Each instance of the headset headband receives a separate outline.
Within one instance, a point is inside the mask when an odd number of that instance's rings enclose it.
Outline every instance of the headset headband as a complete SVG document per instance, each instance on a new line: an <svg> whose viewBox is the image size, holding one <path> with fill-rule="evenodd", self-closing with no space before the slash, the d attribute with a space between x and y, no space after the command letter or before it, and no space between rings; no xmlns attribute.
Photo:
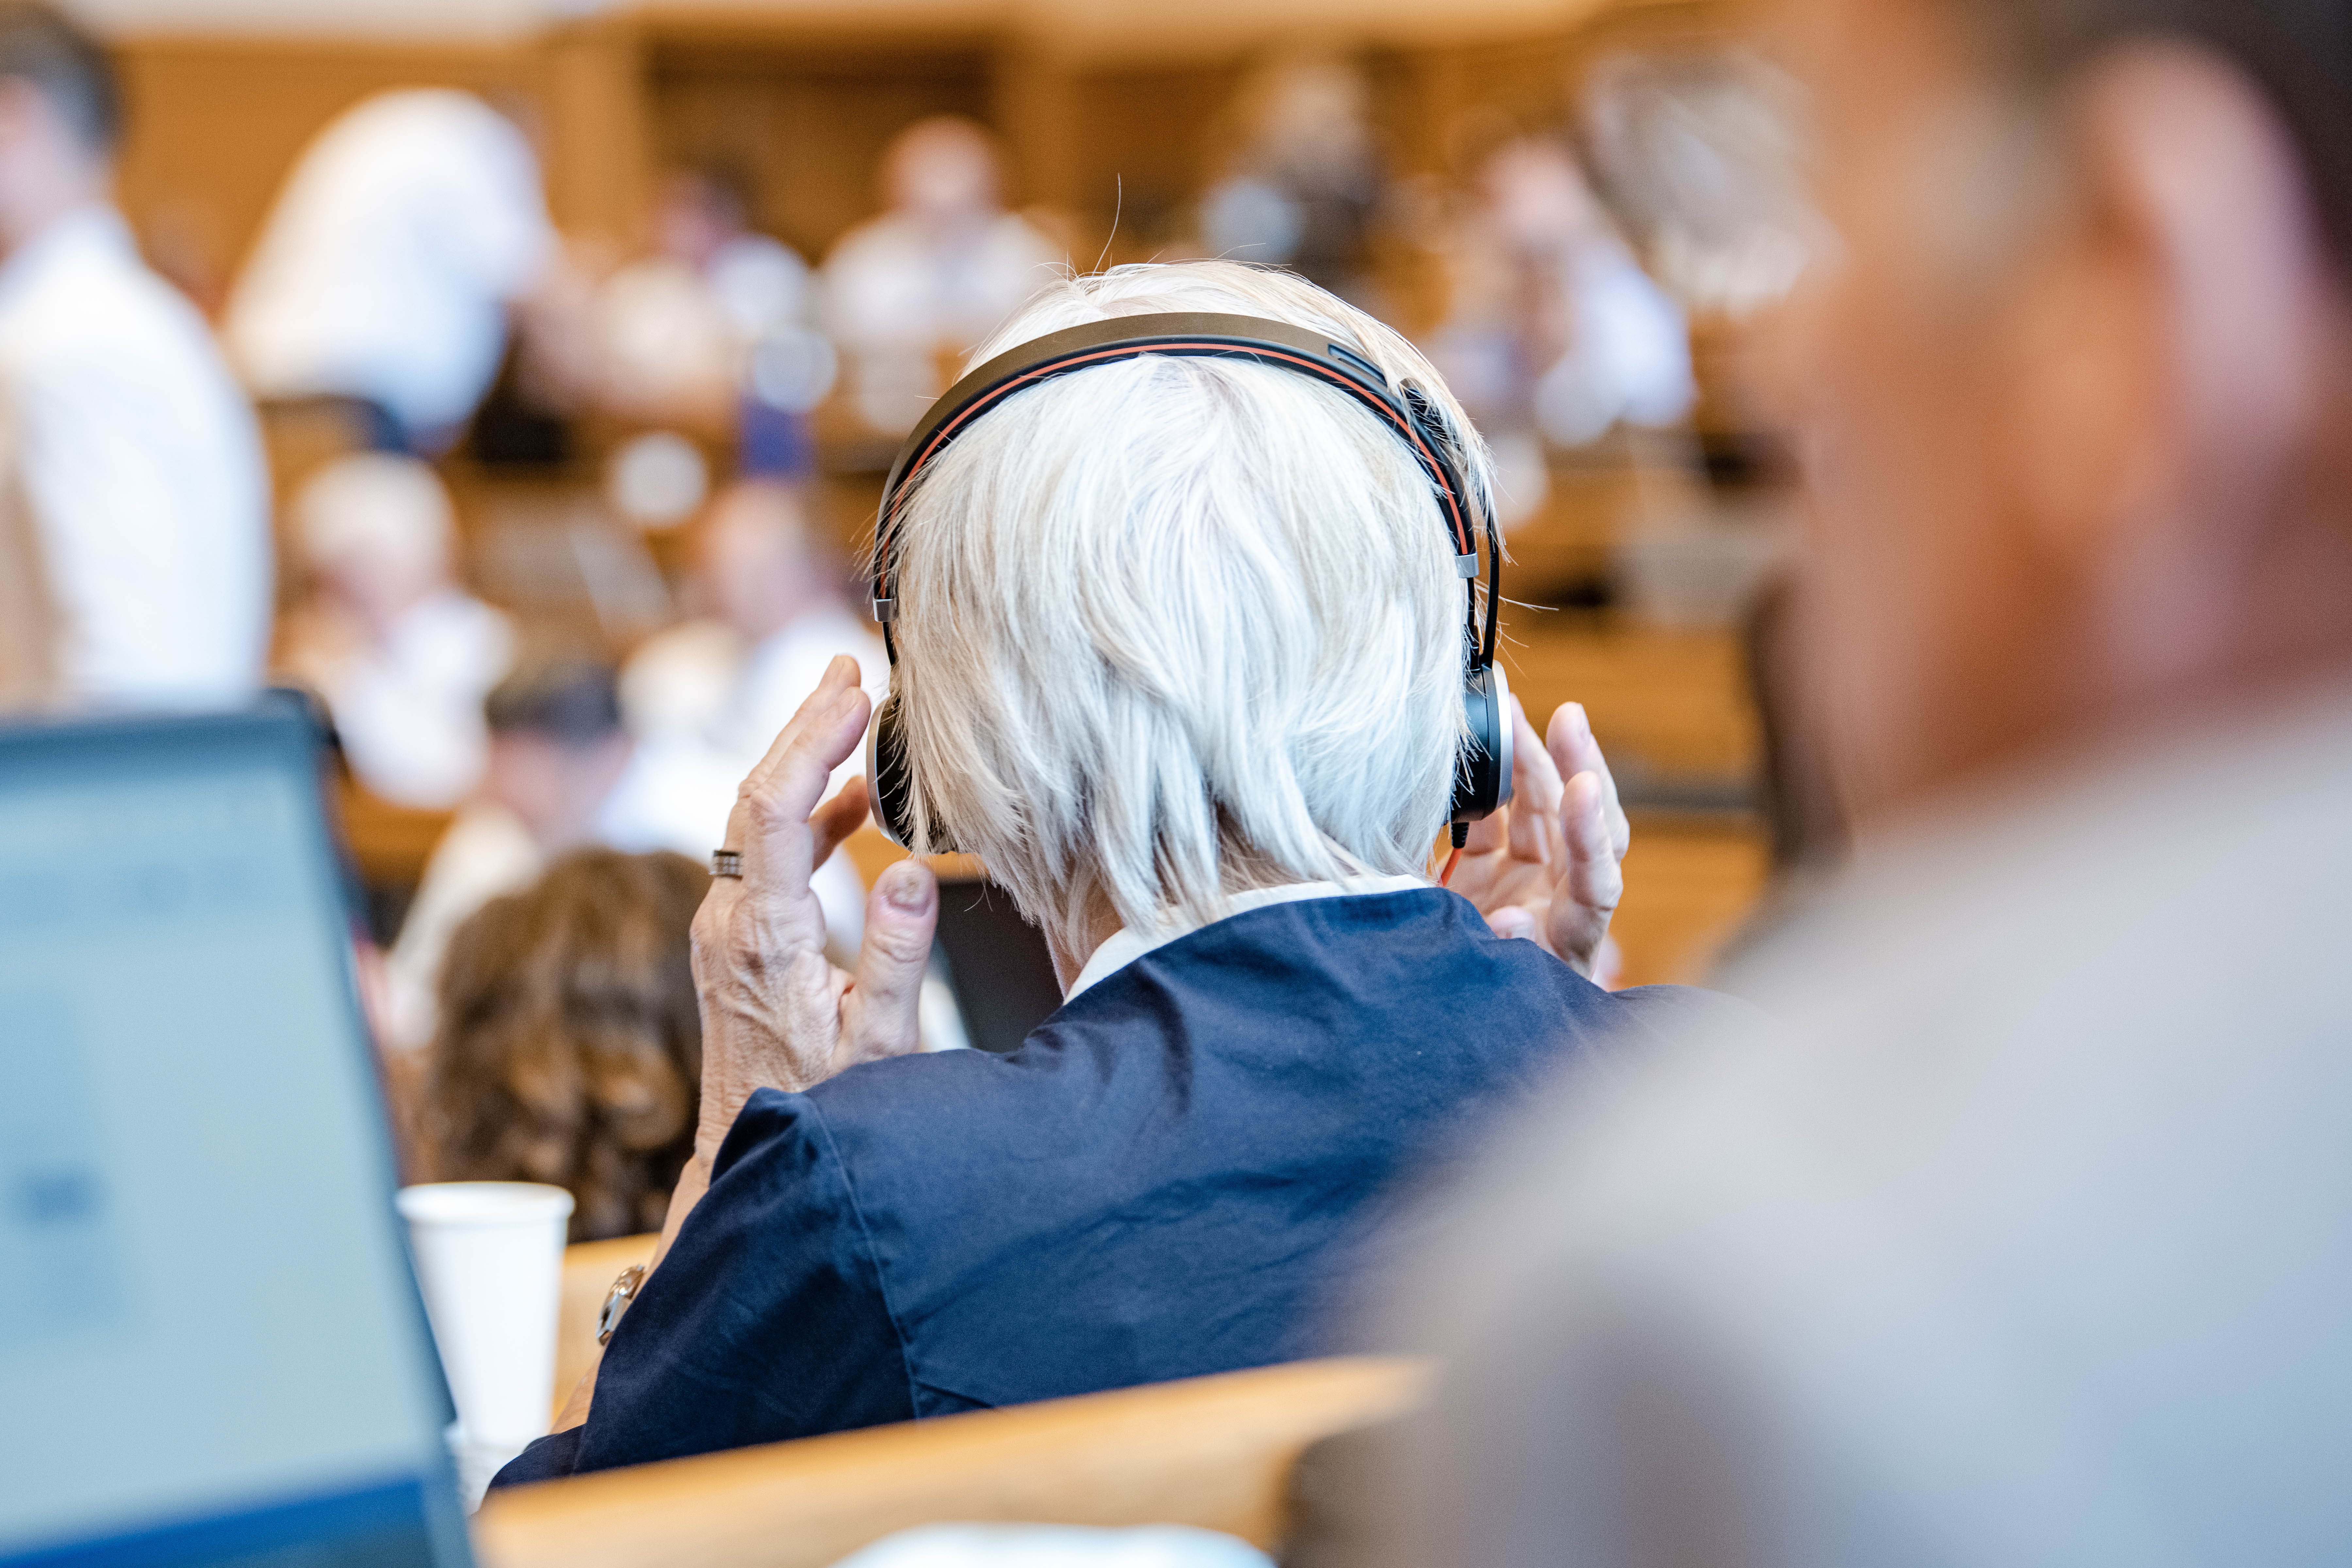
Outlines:
<svg viewBox="0 0 2352 1568"><path fill-rule="evenodd" d="M902 493L946 447L1005 397L1059 375L1146 354L1245 358L1308 376L1350 395L1386 424L1414 454L1439 500L1457 572L1466 582L1465 628L1474 676L1493 666L1499 605L1499 540L1491 505L1468 492L1454 458L1456 441L1440 408L1410 382L1393 390L1382 372L1359 351L1289 323L1248 316L1216 313L1159 313L1126 316L1069 328L1024 342L977 367L940 397L899 448L887 477L877 514L872 580L872 608L895 664L895 533ZM1477 525L1482 523L1486 543L1487 614L1482 634L1476 613Z"/></svg>

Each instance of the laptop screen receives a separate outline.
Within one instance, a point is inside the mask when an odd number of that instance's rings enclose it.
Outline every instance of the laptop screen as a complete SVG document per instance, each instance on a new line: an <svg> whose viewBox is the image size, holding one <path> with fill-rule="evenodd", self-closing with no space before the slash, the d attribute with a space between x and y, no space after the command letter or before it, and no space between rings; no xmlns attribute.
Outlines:
<svg viewBox="0 0 2352 1568"><path fill-rule="evenodd" d="M307 722L293 712L69 725L0 732L0 1563L434 1564L466 1561L442 1435L448 1409L393 1205L394 1178L376 1078L355 1001L337 867L321 818L314 743Z"/></svg>

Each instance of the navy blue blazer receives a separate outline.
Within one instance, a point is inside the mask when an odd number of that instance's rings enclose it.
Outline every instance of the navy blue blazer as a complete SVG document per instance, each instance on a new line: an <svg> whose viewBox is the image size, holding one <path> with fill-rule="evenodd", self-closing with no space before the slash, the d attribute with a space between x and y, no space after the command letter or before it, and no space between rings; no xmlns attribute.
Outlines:
<svg viewBox="0 0 2352 1568"><path fill-rule="evenodd" d="M1664 988L1607 994L1529 942L1498 940L1459 895L1429 889L1276 904L1229 917L1150 952L1072 998L1006 1057L963 1051L893 1058L856 1067L801 1094L761 1089L750 1100L716 1159L712 1184L607 1346L587 1424L535 1443L498 1477L502 1485L832 1431L1259 1365L1313 1352L1331 1275L1374 1197L1568 1059L1716 997Z"/></svg>

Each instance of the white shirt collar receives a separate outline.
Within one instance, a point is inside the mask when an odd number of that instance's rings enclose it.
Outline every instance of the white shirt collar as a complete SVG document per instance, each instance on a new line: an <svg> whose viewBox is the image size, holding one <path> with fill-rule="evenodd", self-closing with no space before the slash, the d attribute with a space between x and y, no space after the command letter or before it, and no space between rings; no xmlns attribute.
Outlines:
<svg viewBox="0 0 2352 1568"><path fill-rule="evenodd" d="M1372 895L1425 889L1434 885L1420 875L1356 877L1339 880L1310 881L1235 893L1225 898L1225 913L1218 921L1255 909L1284 903L1337 897ZM1146 953L1202 928L1174 921L1144 932L1123 927L1100 943L1065 994L1066 1002Z"/></svg>

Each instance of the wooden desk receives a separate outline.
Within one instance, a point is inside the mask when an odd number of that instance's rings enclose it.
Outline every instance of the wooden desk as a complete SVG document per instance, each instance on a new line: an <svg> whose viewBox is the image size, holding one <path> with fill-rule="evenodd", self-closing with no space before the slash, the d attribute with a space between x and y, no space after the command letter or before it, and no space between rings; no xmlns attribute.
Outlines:
<svg viewBox="0 0 2352 1568"><path fill-rule="evenodd" d="M1308 1362L848 1433L582 1477L492 1496L475 1521L476 1545L486 1568L642 1568L681 1563L706 1568L820 1568L892 1531L934 1521L1016 1521L1106 1526L1181 1522L1229 1532L1270 1547L1284 1531L1284 1490L1298 1453L1313 1441L1403 1412L1418 1399L1427 1373L1418 1363L1362 1357Z"/></svg>

